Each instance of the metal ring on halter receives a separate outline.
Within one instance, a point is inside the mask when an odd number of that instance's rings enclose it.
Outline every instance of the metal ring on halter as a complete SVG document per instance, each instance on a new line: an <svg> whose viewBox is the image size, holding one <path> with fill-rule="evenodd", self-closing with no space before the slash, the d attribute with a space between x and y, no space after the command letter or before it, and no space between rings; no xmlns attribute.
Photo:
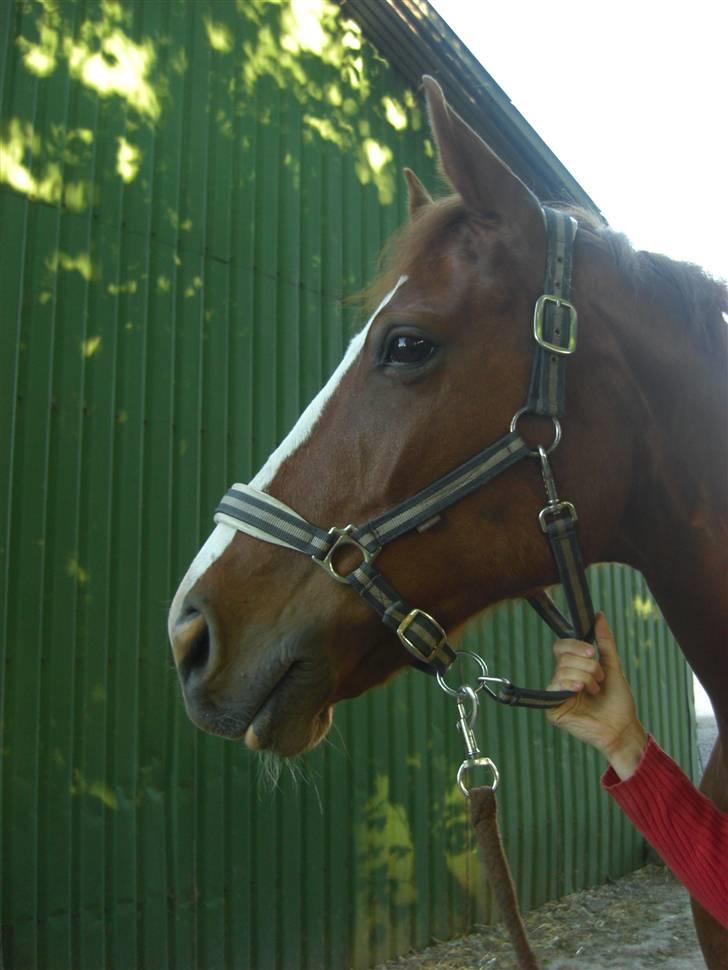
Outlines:
<svg viewBox="0 0 728 970"><path fill-rule="evenodd" d="M548 448L543 449L547 455L554 451L560 442L562 434L560 422L557 417L553 416L551 418L553 423L554 433L554 439ZM516 412L511 421L510 428L511 433L515 432L520 418L527 413L531 413L528 407L523 407ZM529 449L527 453L532 457L540 457L541 446L535 449Z"/></svg>
<svg viewBox="0 0 728 970"><path fill-rule="evenodd" d="M493 780L491 786L483 786L495 791L499 783L499 773L497 767L489 757L476 757L465 759L459 767L457 774L457 783L461 791L466 798L469 797L470 790L464 783L463 778L466 772L477 767L483 767L491 769L493 773Z"/></svg>
<svg viewBox="0 0 728 970"><path fill-rule="evenodd" d="M462 657L467 657L476 661L482 671L481 676L477 678L478 681L488 677L488 669L484 660L478 655L469 651L455 651L455 658L456 660ZM459 689L455 689L449 686L445 681L444 675L438 671L436 675L437 682L443 691L450 696L457 698L462 696L462 684ZM476 691L481 688L475 688Z"/></svg>

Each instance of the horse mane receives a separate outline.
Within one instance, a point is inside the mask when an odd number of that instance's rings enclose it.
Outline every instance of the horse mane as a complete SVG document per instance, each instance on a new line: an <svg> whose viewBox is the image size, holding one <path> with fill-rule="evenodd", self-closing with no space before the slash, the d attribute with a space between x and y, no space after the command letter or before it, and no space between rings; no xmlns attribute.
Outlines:
<svg viewBox="0 0 728 970"><path fill-rule="evenodd" d="M728 317L728 286L725 281L713 277L699 266L688 262L678 261L664 255L634 248L627 236L602 223L595 215L587 210L555 203L554 207L566 212L578 220L580 232L592 242L605 246L625 278L639 295L651 302L660 299L676 307L676 314L692 328L697 342L710 352L724 348L727 334L726 325Z"/></svg>
<svg viewBox="0 0 728 970"><path fill-rule="evenodd" d="M636 294L651 303L658 299L676 307L677 314L693 329L697 342L710 352L723 348L727 333L726 320L728 313L728 287L724 281L712 277L697 265L674 260L664 255L635 249L625 235L612 229L587 210L567 205L552 204L577 219L580 231L588 241L601 247L605 247ZM353 298L372 308L377 305L401 275L406 275L412 266L436 255L438 243L447 235L458 231L468 218L466 207L459 196L453 194L422 207L386 242L380 257L380 273L370 286Z"/></svg>

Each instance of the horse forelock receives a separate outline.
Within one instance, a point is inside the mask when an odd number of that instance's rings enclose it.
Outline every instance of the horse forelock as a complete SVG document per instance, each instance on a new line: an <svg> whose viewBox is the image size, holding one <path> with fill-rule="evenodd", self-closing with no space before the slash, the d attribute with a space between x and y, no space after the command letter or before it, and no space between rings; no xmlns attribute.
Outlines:
<svg viewBox="0 0 728 970"><path fill-rule="evenodd" d="M410 276L413 268L434 257L440 252L445 241L467 221L466 207L459 196L455 195L440 199L417 210L414 216L388 239L379 255L380 274L354 298L370 310L379 304L383 298L401 276Z"/></svg>

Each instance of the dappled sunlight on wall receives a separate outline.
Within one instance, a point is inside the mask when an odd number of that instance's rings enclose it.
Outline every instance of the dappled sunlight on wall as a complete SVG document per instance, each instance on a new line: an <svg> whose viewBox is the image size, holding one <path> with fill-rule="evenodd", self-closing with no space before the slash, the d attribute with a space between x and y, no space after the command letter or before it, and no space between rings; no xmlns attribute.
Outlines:
<svg viewBox="0 0 728 970"><path fill-rule="evenodd" d="M31 200L55 204L62 204L70 210L78 212L92 204L94 196L94 187L92 182L86 179L73 179L64 175L64 169L75 165L80 156L79 145L90 146L93 140L93 133L88 129L57 129L44 138L36 131L32 123L18 118L10 118L0 123L0 182L25 195Z"/></svg>
<svg viewBox="0 0 728 970"><path fill-rule="evenodd" d="M411 832L405 806L392 801L390 797L390 778L386 775L379 775L374 780L374 790L363 809L356 833L357 853L357 870L362 877L355 907L356 921L353 933L353 952L366 952L369 948L386 950L386 940L392 920L392 910L406 911L417 902L415 871L415 854ZM384 892L376 893L373 888L378 882L385 887Z"/></svg>
<svg viewBox="0 0 728 970"><path fill-rule="evenodd" d="M154 42L148 37L138 44L125 32L124 26L131 26L132 15L121 3L104 0L97 6L96 15L84 20L74 36L69 20L61 15L59 4L51 0L43 0L34 7L29 4L18 4L26 13L38 10L34 24L35 40L21 33L16 40L26 69L39 77L48 77L65 64L71 76L103 97L115 95L124 99L130 108L153 120L159 117L160 103L151 79L155 56Z"/></svg>
<svg viewBox="0 0 728 970"><path fill-rule="evenodd" d="M220 100L213 119L221 132L232 138L235 117L250 114L265 119L265 109L258 100L258 89L273 82L304 108L304 137L324 139L356 159L355 171L362 184L375 186L381 204L393 203L396 172L386 140L371 133L371 115L396 132L422 127L421 111L411 92L374 96L371 81L372 60L363 56L364 41L357 23L343 19L332 0L297 0L273 5L265 0L247 0L234 4L212 5L215 15L203 13L208 5L200 5L197 29L202 28L208 45L218 59L213 68L225 74L228 98ZM132 9L116 1L89 5L87 17L75 24L69 5L44 0L39 4L20 3L17 8L23 14L16 44L23 68L36 78L54 83L69 79L104 101L117 102L125 111L109 115L119 147L115 172L128 184L139 174L141 147L135 141L140 127L164 125L170 97L177 97L189 64L189 54L170 31L134 32ZM88 180L73 180L73 163L66 157L59 159L59 146L36 132L28 119L5 120L0 135L0 181L41 201L64 204L78 211L94 203L96 186ZM298 178L291 160L291 178Z"/></svg>

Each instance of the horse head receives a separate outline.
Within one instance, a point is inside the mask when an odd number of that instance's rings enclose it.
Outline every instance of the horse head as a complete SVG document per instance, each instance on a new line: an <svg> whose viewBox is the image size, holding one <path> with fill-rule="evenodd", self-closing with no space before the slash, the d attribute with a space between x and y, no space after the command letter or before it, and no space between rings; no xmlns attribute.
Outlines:
<svg viewBox="0 0 728 970"><path fill-rule="evenodd" d="M435 81L425 78L426 96L442 172L457 194L434 202L414 175L408 171L410 219L388 247L385 271L369 291L374 311L337 370L250 484L322 528L365 522L419 491L503 435L524 401L531 363L533 307L543 290L546 232L540 202L448 105ZM312 748L328 730L334 704L382 682L413 660L400 642L346 583L337 583L307 557L237 529L222 518L181 582L169 614L169 632L189 716L203 729L286 755ZM555 582L554 565L537 523L545 498L537 461L521 461L419 530L414 530L381 549L376 568L406 599L451 631L488 605ZM630 437L618 428L620 347L587 326L579 348L579 370L569 374L569 424L557 456L561 488L577 505L586 533L585 558L590 561L616 553L610 546L627 501ZM577 243L574 274L575 300L588 317L593 256ZM551 436L551 422L525 415L518 430L532 447ZM345 576L361 562L361 550L347 542L336 547L336 573ZM616 406L605 410L596 400L611 387ZM615 458L604 469L604 448Z"/></svg>

